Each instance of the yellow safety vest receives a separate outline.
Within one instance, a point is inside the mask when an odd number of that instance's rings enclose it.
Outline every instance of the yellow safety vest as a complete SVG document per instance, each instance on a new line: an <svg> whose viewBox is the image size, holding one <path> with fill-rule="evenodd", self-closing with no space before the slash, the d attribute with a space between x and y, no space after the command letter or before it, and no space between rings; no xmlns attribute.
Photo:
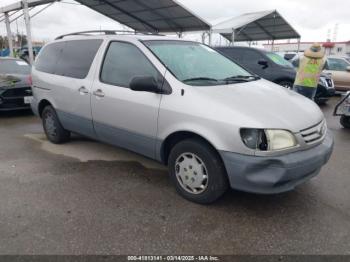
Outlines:
<svg viewBox="0 0 350 262"><path fill-rule="evenodd" d="M300 61L300 63L296 78L294 85L302 86L306 87L315 88L318 86L320 75L323 70L325 62L325 59L321 58L311 58L304 56Z"/></svg>

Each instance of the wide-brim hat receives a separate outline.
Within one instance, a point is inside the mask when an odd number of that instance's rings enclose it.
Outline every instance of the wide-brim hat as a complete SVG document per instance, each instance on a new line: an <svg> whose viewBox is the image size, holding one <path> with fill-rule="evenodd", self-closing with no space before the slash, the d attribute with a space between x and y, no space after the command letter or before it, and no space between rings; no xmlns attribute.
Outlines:
<svg viewBox="0 0 350 262"><path fill-rule="evenodd" d="M319 43L314 43L311 47L306 50L305 50L304 54L306 57L313 58L323 58L325 55L325 53L323 49Z"/></svg>

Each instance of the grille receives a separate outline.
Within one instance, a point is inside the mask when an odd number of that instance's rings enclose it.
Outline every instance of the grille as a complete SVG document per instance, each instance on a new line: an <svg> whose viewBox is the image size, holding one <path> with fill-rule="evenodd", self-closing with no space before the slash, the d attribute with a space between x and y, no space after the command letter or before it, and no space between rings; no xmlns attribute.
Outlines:
<svg viewBox="0 0 350 262"><path fill-rule="evenodd" d="M316 143L322 140L325 134L327 129L326 123L327 122L323 121L319 123L318 124L306 129L300 131L301 135L305 142L308 145Z"/></svg>
<svg viewBox="0 0 350 262"><path fill-rule="evenodd" d="M26 96L31 96L32 94L31 88L29 87L25 87L21 88L12 88L8 89L1 94L2 97L5 98L22 98Z"/></svg>

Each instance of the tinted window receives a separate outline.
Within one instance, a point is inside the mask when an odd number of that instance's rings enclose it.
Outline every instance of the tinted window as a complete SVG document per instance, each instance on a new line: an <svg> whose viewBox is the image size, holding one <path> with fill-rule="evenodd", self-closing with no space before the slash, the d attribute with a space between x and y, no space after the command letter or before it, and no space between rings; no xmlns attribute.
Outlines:
<svg viewBox="0 0 350 262"><path fill-rule="evenodd" d="M254 50L252 48L251 50L247 49L242 49L241 52L242 58L242 62L245 64L257 64L257 63L259 60L264 58L263 56Z"/></svg>
<svg viewBox="0 0 350 262"><path fill-rule="evenodd" d="M82 79L86 77L89 71L94 58L103 40L75 40L73 41L67 41L56 65L55 74L66 76L74 78Z"/></svg>
<svg viewBox="0 0 350 262"><path fill-rule="evenodd" d="M0 60L0 74L15 74L26 75L30 74L31 69L29 65L24 61L20 60L13 60L7 59L5 60Z"/></svg>
<svg viewBox="0 0 350 262"><path fill-rule="evenodd" d="M53 74L75 78L82 79L86 77L89 71L94 58L103 40L97 40L93 39L91 40L78 40L63 42L52 44L44 48L43 52L40 55L36 64L36 68L37 70Z"/></svg>
<svg viewBox="0 0 350 262"><path fill-rule="evenodd" d="M222 48L220 49L219 47L218 51L219 51L225 55L226 56L238 62L242 61L242 56L240 50L241 49L229 48Z"/></svg>
<svg viewBox="0 0 350 262"><path fill-rule="evenodd" d="M156 80L158 76L158 72L149 61L141 51L134 45L122 42L112 42L109 47L105 57L101 72L101 81L110 84L122 87L129 87L130 82L134 77L141 76L153 76Z"/></svg>
<svg viewBox="0 0 350 262"><path fill-rule="evenodd" d="M60 56L60 54L65 44L65 42L60 42L58 43L54 43L46 46L41 50L40 54L35 63L35 68L39 71L45 72L47 73L54 74L55 70L56 64Z"/></svg>

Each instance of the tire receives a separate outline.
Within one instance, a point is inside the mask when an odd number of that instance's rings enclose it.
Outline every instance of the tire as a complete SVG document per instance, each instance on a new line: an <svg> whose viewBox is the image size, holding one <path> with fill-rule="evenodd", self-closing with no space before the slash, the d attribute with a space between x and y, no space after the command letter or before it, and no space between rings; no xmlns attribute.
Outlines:
<svg viewBox="0 0 350 262"><path fill-rule="evenodd" d="M211 204L220 198L228 189L228 182L226 170L222 161L215 149L200 139L189 139L178 143L172 149L169 156L169 173L178 193L186 199L199 204ZM207 179L204 178L206 174Z"/></svg>
<svg viewBox="0 0 350 262"><path fill-rule="evenodd" d="M69 141L70 139L70 132L64 129L57 116L56 112L52 106L46 106L43 111L42 114L42 121L44 130L48 140L53 143L56 144L61 144Z"/></svg>
<svg viewBox="0 0 350 262"><path fill-rule="evenodd" d="M294 83L291 81L287 80L284 80L277 82L277 84L289 89L290 90L294 89L293 88Z"/></svg>
<svg viewBox="0 0 350 262"><path fill-rule="evenodd" d="M340 120L341 125L345 128L350 128L350 116L342 116Z"/></svg>

